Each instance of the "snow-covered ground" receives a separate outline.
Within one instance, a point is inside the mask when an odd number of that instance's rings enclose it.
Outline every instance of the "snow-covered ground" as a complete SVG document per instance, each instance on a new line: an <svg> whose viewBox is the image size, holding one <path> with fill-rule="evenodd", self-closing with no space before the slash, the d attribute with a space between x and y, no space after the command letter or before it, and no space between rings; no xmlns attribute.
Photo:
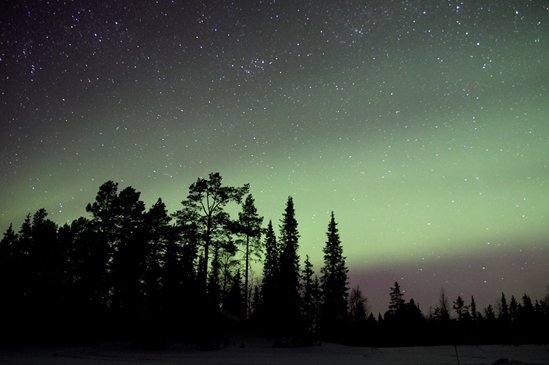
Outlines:
<svg viewBox="0 0 549 365"><path fill-rule="evenodd" d="M109 344L85 347L61 348L42 348L38 347L0 350L0 364L17 364L24 365L75 364L79 365L98 364L115 364L119 365L130 364L180 364L191 365L196 364L217 365L221 364L242 365L255 364L264 365L287 364L313 365L332 364L342 365L359 364L389 364L393 365L426 364L458 364L455 347L451 346L392 348L371 348L349 347L324 342L321 346L302 348L272 348L268 343L259 341L253 343L247 342L247 346L242 348L236 344L220 350L210 351L201 351L175 346L163 351L137 351L124 344ZM459 364L549 364L549 345L524 345L520 346L458 346Z"/></svg>

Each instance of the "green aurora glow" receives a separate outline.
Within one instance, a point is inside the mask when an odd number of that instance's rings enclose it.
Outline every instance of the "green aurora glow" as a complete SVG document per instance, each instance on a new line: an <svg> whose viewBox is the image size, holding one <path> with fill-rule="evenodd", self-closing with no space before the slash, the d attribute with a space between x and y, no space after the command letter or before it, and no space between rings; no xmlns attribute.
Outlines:
<svg viewBox="0 0 549 365"><path fill-rule="evenodd" d="M316 266L320 264L330 210L335 211L351 272L391 267L422 267L443 258L457 263L476 253L493 252L495 267L500 253L526 249L539 259L531 271L538 273L528 288L535 295L543 295L549 270L549 40L549 9L540 3L491 2L485 7L463 6L464 11L419 2L407 7L398 1L360 11L331 5L332 17L306 4L299 11L288 5L277 10L290 19L278 32L241 14L243 46L232 38L223 41L199 24L184 29L167 21L165 28L144 34L128 25L127 52L114 44L127 35L116 35L99 23L87 26L105 34L102 45L87 41L68 64L57 65L55 51L66 47L56 42L51 52L37 49L27 58L16 54L3 58L1 65L10 79L1 80L3 121L0 208L0 225L18 224L27 213L44 206L56 222L63 223L85 214L84 206L93 199L100 184L109 179L137 188L148 205L161 196L172 212L178 209L191 183L199 176L218 170L228 185L250 183L260 213L277 223L288 195L294 196L301 237L301 255L309 254ZM229 28L219 8L210 9L209 27ZM507 284L504 279L490 287L490 296L499 290L517 291L524 287L520 281ZM480 282L453 289L457 292L484 290ZM17 21L7 23L5 33L15 38ZM299 20L304 10L314 20L304 25ZM30 66L42 62L40 72L29 74ZM96 58L85 55L90 47L99 51ZM424 285L444 286L443 273L440 280ZM98 17L114 17L97 8ZM44 34L34 33L20 43ZM263 25L272 32L260 35ZM369 278L351 280L367 284ZM131 23L123 16L117 22ZM209 46L199 48L199 39Z"/></svg>

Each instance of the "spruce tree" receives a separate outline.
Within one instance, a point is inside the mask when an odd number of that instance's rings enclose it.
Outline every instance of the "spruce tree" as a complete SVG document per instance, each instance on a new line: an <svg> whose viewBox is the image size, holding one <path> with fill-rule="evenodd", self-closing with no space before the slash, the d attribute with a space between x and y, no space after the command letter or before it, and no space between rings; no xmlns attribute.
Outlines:
<svg viewBox="0 0 549 365"><path fill-rule="evenodd" d="M508 322L510 318L509 314L509 310L506 298L504 293L502 292L500 303L499 314L498 319L504 322Z"/></svg>
<svg viewBox="0 0 549 365"><path fill-rule="evenodd" d="M299 234L297 229L298 225L295 215L294 205L292 197L288 197L285 211L281 222L280 231L281 250L280 254L278 276L277 282L279 289L277 301L280 318L281 330L287 334L295 334L297 329L296 326L299 320L300 295L299 294L300 285L299 280L300 271L298 251L298 244Z"/></svg>
<svg viewBox="0 0 549 365"><path fill-rule="evenodd" d="M315 274L313 267L307 254L304 264L304 267L301 275L302 277L302 306L301 310L304 321L305 328L304 329L306 337L310 341L314 341L317 339L320 322L321 287L318 278Z"/></svg>
<svg viewBox="0 0 549 365"><path fill-rule="evenodd" d="M471 296L471 300L469 308L470 308L470 315L473 321L475 321L478 319L479 315L478 311L477 310L476 303L474 297L475 296Z"/></svg>
<svg viewBox="0 0 549 365"><path fill-rule="evenodd" d="M261 287L261 294L262 300L261 304L258 308L258 316L268 327L272 327L274 324L275 315L274 314L277 309L276 303L279 296L279 283L278 285L279 275L280 247L278 245L271 221L269 221L265 234L265 256L263 268L263 275Z"/></svg>
<svg viewBox="0 0 549 365"><path fill-rule="evenodd" d="M343 254L343 250L337 226L333 212L332 211L327 233L327 240L323 250L324 254L324 264L321 270L321 280L323 296L322 311L322 320L323 332L333 334L334 331L341 326L347 317L348 285L348 270Z"/></svg>
<svg viewBox="0 0 549 365"><path fill-rule="evenodd" d="M513 321L517 319L518 311L518 303L513 295L510 300L509 307L509 311L510 319Z"/></svg>
<svg viewBox="0 0 549 365"><path fill-rule="evenodd" d="M401 290L399 283L395 282L393 287L390 288L390 300L387 314L385 319L399 319L402 315L404 308L405 303L404 296Z"/></svg>

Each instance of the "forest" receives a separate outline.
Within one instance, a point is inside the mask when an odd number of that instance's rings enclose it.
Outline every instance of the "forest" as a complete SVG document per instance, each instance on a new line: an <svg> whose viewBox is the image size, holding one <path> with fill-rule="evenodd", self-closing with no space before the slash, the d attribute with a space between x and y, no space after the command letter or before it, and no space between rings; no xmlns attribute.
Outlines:
<svg viewBox="0 0 549 365"><path fill-rule="evenodd" d="M170 214L161 198L147 210L139 192L130 186L120 190L117 183L108 181L101 185L94 201L86 206L87 217L81 217L61 226L49 219L45 209L39 209L26 217L17 232L10 224L0 242L0 288L1 344L68 342L73 343L126 340L141 348L161 349L176 341L192 344L202 349L217 349L238 337L244 346L246 336L261 336L271 339L274 346L306 346L328 341L361 346L397 346L455 344L494 344L549 343L549 298L532 300L526 293L520 298L501 296L500 302L477 309L474 297L449 299L442 289L439 302L429 313L423 313L412 298L406 300L398 281L388 291L390 302L387 312L377 315L368 312L367 299L358 287L349 288L349 272L334 213L328 221L322 266L317 272L307 256L300 256L298 223L292 198L288 197L280 222L265 222L258 212L248 184L236 187L224 185L220 173L212 173L206 178L199 178L191 185L179 211ZM229 214L230 205L239 207L239 214ZM252 273L252 267L261 269L259 275Z"/></svg>

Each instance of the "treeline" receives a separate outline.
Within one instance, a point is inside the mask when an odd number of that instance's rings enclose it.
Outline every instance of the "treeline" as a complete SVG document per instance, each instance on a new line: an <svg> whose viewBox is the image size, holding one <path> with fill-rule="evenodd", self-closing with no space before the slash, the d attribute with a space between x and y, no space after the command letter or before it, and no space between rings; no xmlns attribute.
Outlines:
<svg viewBox="0 0 549 365"><path fill-rule="evenodd" d="M87 205L88 218L81 217L68 224L58 226L48 218L44 209L28 215L17 233L10 225L0 242L1 334L3 340L38 341L58 339L97 340L129 338L137 344L160 346L167 340L179 339L213 347L235 334L253 331L276 338L281 345L309 343L319 338L320 320L323 315L326 330L333 327L346 316L347 272L335 220L332 214L325 250L325 264L319 279L307 258L301 271L298 240L299 234L292 198L288 198L277 236L271 221L265 229L247 185L237 187L225 186L219 173L212 173L206 178L199 178L190 187L181 209L170 215L161 199L147 210L135 188L128 187L120 191L117 183L109 181L100 186L94 202ZM252 278L250 266L261 258L263 262L262 280ZM234 220L227 211L240 205L238 217Z"/></svg>
<svg viewBox="0 0 549 365"><path fill-rule="evenodd" d="M81 217L60 227L47 218L47 213L43 208L26 218L17 232L10 225L0 242L0 337L3 342L92 341L128 339L138 346L161 347L170 341L186 341L207 348L216 348L231 338L254 334L270 337L280 346L317 344L321 339L361 345L401 345L447 343L511 343L548 341L547 333L540 332L549 322L548 300L532 302L526 294L519 304L513 296L508 306L503 296L498 315L490 305L481 315L472 299L467 306L459 296L453 304L457 317L452 319L446 297L442 295L440 304L426 316L412 299L406 303L397 282L391 290L391 303L385 315L376 317L368 313L366 300L358 288L349 291L348 272L335 218L333 212L328 223L323 262L318 277L307 255L302 262L299 255L299 233L292 197L288 199L276 233L272 221L265 225L247 185L237 187L225 186L219 173L212 173L192 184L180 210L170 215L161 199L147 210L139 193L130 186L120 191L117 183L109 181L101 185L94 201L87 205L88 218ZM233 218L227 211L240 206L237 218ZM263 268L260 276L252 274L252 268Z"/></svg>
<svg viewBox="0 0 549 365"><path fill-rule="evenodd" d="M525 293L519 301L512 295L509 302L503 292L500 301L494 306L490 304L482 310L478 309L473 295L467 303L460 295L451 302L442 289L437 305L424 314L413 298L406 302L398 281L390 289L390 301L388 311L376 318L372 313L368 315L363 309L365 301L358 288L352 290L350 298L350 313L351 319L349 335L344 339L345 343L366 346L393 346L466 344L470 345L489 344L500 344L549 343L549 295L543 300L534 301Z"/></svg>

